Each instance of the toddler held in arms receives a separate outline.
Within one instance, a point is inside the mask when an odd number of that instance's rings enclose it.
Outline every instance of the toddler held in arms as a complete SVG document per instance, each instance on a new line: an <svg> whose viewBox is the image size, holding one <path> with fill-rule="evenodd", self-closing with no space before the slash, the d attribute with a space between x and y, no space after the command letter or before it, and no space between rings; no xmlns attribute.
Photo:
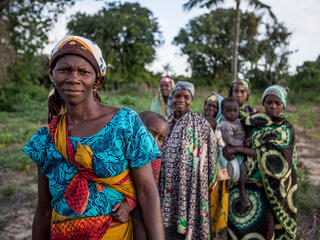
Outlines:
<svg viewBox="0 0 320 240"><path fill-rule="evenodd" d="M219 142L222 147L226 145L235 146L244 146L245 132L240 120L239 115L239 111L240 111L238 103L235 98L228 97L223 100L221 104L222 111L223 117L220 123L218 124L217 129L221 131L223 143ZM247 173L247 169L246 165L244 161L244 156L239 154L234 155L234 159L228 162L228 173L231 179L235 182L239 181L240 191L240 197L241 203L243 207L248 207L249 205L248 199L246 193L245 186L245 182Z"/></svg>
<svg viewBox="0 0 320 240"><path fill-rule="evenodd" d="M155 140L157 144L160 151L164 141L168 134L169 126L167 120L161 115L157 113L150 111L144 111L139 114L141 120L144 124ZM134 239L140 239L138 240L148 239L142 218L139 203L136 208L131 212L134 228ZM128 204L126 200L120 204L115 206L114 210L116 211L113 216L115 220L122 221L128 218L129 208ZM151 162L152 172L157 185L161 166L161 159L156 159Z"/></svg>

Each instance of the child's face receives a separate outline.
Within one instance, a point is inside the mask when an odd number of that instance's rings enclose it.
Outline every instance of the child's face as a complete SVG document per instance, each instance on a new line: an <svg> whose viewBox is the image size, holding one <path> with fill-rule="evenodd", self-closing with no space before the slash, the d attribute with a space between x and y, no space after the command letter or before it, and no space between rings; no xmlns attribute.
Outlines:
<svg viewBox="0 0 320 240"><path fill-rule="evenodd" d="M232 91L232 97L237 99L239 106L240 106L246 101L248 94L248 90L244 89L239 89L238 87L234 87Z"/></svg>
<svg viewBox="0 0 320 240"><path fill-rule="evenodd" d="M156 119L151 123L146 126L149 131L150 132L157 143L159 149L161 149L161 148L166 137L167 137L169 128L168 123L165 122L159 119Z"/></svg>
<svg viewBox="0 0 320 240"><path fill-rule="evenodd" d="M209 100L209 102L208 100L204 106L203 111L203 115L206 117L216 117L217 114L219 109L218 103L217 101L213 101Z"/></svg>
<svg viewBox="0 0 320 240"><path fill-rule="evenodd" d="M234 121L239 118L239 107L237 103L232 102L228 102L224 105L223 114L226 119L230 121Z"/></svg>
<svg viewBox="0 0 320 240"><path fill-rule="evenodd" d="M283 107L284 107L282 102L279 97L278 97L274 95L267 95L264 100L264 105L263 103L266 112L268 116L273 117L279 117L282 111L283 111Z"/></svg>

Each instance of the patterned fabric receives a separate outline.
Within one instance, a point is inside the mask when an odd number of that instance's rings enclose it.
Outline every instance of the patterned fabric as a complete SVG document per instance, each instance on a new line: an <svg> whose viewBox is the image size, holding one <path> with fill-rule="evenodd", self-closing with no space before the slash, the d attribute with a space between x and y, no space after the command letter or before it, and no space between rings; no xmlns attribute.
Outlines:
<svg viewBox="0 0 320 240"><path fill-rule="evenodd" d="M161 167L161 159L159 158L160 159L153 160L151 163L153 175L155 180L156 184L158 183L158 179Z"/></svg>
<svg viewBox="0 0 320 240"><path fill-rule="evenodd" d="M90 40L83 37L77 36L68 36L58 42L52 50L47 64L49 68L49 73L53 72L53 65L58 58L65 55L70 54L78 55L84 58L89 62L90 62L94 69L97 75L97 82L98 88L103 80L105 76L106 72L106 65L101 52L100 48L95 43ZM50 75L51 78L51 74Z"/></svg>
<svg viewBox="0 0 320 240"><path fill-rule="evenodd" d="M163 153L161 165L161 171L159 179L159 188L162 211L163 222L166 229L174 228L176 232L185 236L185 239L207 239L210 235L209 222L210 202L209 196L216 183L217 161L216 163L217 149L216 139L212 130L207 121L191 111L189 111L175 123L173 113L168 117L169 127L169 133L163 145Z"/></svg>
<svg viewBox="0 0 320 240"><path fill-rule="evenodd" d="M111 215L105 216L86 218L75 218L63 216L59 214L53 209L51 217L51 230L50 239L62 239L66 240L81 239L85 240L90 239L94 240L97 239L120 239L133 240L133 232L132 221L130 217L128 222L123 224L113 221Z"/></svg>
<svg viewBox="0 0 320 240"><path fill-rule="evenodd" d="M233 87L235 87L242 90L247 90L249 92L251 88L250 85L249 81L244 79L240 80L236 80L232 82Z"/></svg>
<svg viewBox="0 0 320 240"><path fill-rule="evenodd" d="M248 173L246 187L251 209L247 210L240 208L239 191L237 184L233 186L230 193L229 216L229 233L232 239L252 238L265 239L272 236L276 239L295 239L296 231L296 218L297 210L296 203L297 181L297 166L294 129L286 119L284 114L277 118L271 118L264 113L255 113L245 119L245 127L252 138L253 148L257 149L258 159L253 161L250 157L247 161Z"/></svg>
<svg viewBox="0 0 320 240"><path fill-rule="evenodd" d="M287 99L287 90L285 87L278 85L273 85L269 87L264 91L264 92L262 96L262 101L264 102L265 97L269 95L274 95L278 97L282 102L284 106L285 107L286 107Z"/></svg>
<svg viewBox="0 0 320 240"><path fill-rule="evenodd" d="M79 138L69 137L74 150L78 151L78 143L84 146L89 146L93 153L92 160L92 167L94 174L99 178L94 180L103 184L103 178L109 178L124 173L127 168L138 168L161 156L156 143L151 135L135 112L130 109L122 108L105 127L95 134L89 137ZM48 179L49 183L49 188L52 198L51 205L56 212L62 216L71 217L74 219L107 216L111 214L113 206L123 200L124 194L120 192L120 188L115 190L106 185L101 190L96 183L92 181L88 181L88 186L89 196L86 208L81 216L70 208L65 198L65 194L68 187L75 177L79 172L78 168L72 164L58 151L52 140L49 132L47 128L43 127L34 135L23 149L29 157L39 165L42 171Z"/></svg>
<svg viewBox="0 0 320 240"><path fill-rule="evenodd" d="M240 119L243 120L252 113L256 112L257 110L253 107L251 105L250 107L246 101L245 104L244 102L240 108Z"/></svg>

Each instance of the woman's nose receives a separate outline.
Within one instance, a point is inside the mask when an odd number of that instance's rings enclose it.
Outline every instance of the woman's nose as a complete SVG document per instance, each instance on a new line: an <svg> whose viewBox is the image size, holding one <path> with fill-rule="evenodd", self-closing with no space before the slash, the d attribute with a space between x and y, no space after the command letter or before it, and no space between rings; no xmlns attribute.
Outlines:
<svg viewBox="0 0 320 240"><path fill-rule="evenodd" d="M67 79L67 81L72 83L75 82L75 83L79 81L79 75L78 71L74 70L72 70L68 76Z"/></svg>

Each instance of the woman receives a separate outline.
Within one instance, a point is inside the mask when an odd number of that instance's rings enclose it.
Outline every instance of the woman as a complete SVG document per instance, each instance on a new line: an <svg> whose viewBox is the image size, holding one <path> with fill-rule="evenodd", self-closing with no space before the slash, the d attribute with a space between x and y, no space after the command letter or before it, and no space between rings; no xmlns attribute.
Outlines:
<svg viewBox="0 0 320 240"><path fill-rule="evenodd" d="M218 165L219 167L217 175L217 185L211 193L211 204L210 213L212 217L212 225L211 229L214 237L218 237L222 238L226 233L227 228L228 210L228 182L229 178L226 167L227 165L227 160L223 156L222 152L222 148L219 148L219 152ZM203 105L203 109L202 116L205 117L208 122L214 122L211 125L214 131L222 118L221 103L223 99L219 94L215 93L210 93L206 98ZM217 138L222 137L221 133L218 129L215 133Z"/></svg>
<svg viewBox="0 0 320 240"><path fill-rule="evenodd" d="M215 183L217 147L215 136L208 122L190 110L190 106L194 96L194 85L188 82L178 82L171 93L173 112L168 116L169 130L168 135L163 145L162 150L163 154L161 163L162 167L159 180L159 188L164 225L167 240L174 239L208 239L210 236L210 213L209 215L210 200L209 195Z"/></svg>
<svg viewBox="0 0 320 240"><path fill-rule="evenodd" d="M251 142L252 147L227 147L223 150L225 156L229 161L234 153L240 153L248 156L247 161L248 173L246 183L246 191L250 204L249 208L242 208L239 197L239 189L238 185L233 185L230 191L230 197L228 227L228 233L231 239L295 239L296 233L296 216L297 212L296 203L297 179L296 176L297 170L295 146L295 137L294 130L292 126L281 112L286 107L287 95L287 90L284 86L274 85L267 88L264 92L262 98L262 102L265 109L265 113L255 113L249 116L245 120L245 126L250 137L247 142Z"/></svg>
<svg viewBox="0 0 320 240"><path fill-rule="evenodd" d="M160 84L159 86L157 95L154 98L152 102L151 109L151 111L158 113L165 117L167 117L170 112L170 109L168 109L168 101L169 95L171 91L174 86L174 81L168 77L164 77L160 79Z"/></svg>
<svg viewBox="0 0 320 240"><path fill-rule="evenodd" d="M250 94L250 86L249 81L242 79L244 80L239 80L233 81L229 89L229 91L228 96L236 98L240 107L240 119L242 120L247 116L252 113L257 111L251 106L249 106L247 102L249 98Z"/></svg>
<svg viewBox="0 0 320 240"><path fill-rule="evenodd" d="M125 210L121 208L117 209L121 202L134 203L137 195L149 237L153 239L164 239L159 199L150 164L152 160L159 158L160 154L155 142L135 112L126 108L118 108L100 104L98 90L104 79L106 66L99 48L96 44L85 38L76 36L70 36L60 41L52 51L48 62L50 78L54 85L54 92L49 99L49 126L41 128L31 139L23 149L28 156L38 164L38 205L35 213L33 225L33 239L80 239L132 239L132 223L130 218L126 223L119 215ZM63 109L67 109L65 113L61 114ZM115 221L117 217L121 222Z"/></svg>

